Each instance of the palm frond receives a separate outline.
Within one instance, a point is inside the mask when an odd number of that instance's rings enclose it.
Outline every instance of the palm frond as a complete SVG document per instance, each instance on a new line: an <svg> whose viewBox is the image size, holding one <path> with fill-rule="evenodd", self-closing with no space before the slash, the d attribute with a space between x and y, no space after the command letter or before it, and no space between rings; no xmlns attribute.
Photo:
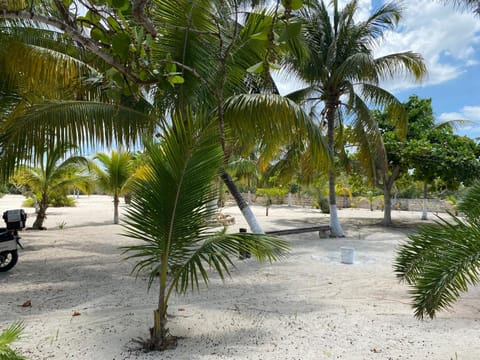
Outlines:
<svg viewBox="0 0 480 360"><path fill-rule="evenodd" d="M427 72L426 66L421 55L407 50L407 52L390 54L382 57L376 58L375 61L376 68L380 78L383 79L395 78L395 76L402 75L406 76L411 74L417 82L426 76Z"/></svg>
<svg viewBox="0 0 480 360"><path fill-rule="evenodd" d="M22 356L15 351L10 347L12 343L18 339L23 331L25 327L23 322L16 322L11 325L0 333L0 359L11 360L26 360L26 358Z"/></svg>
<svg viewBox="0 0 480 360"><path fill-rule="evenodd" d="M307 140L310 144L313 153L311 158L319 166L323 164L329 164L329 157L326 142L319 128L305 112L302 108L289 99L273 94L251 94L247 95L239 95L229 98L225 103L225 120L232 129L233 134L241 133L245 139L256 140L273 150L263 149L266 153L274 153L274 149L281 145L297 141Z"/></svg>
<svg viewBox="0 0 480 360"><path fill-rule="evenodd" d="M437 221L435 225L422 226L416 234L409 236L409 241L400 247L395 263L395 271L398 277L407 281L412 287L410 291L412 298L416 317L421 318L428 316L433 319L437 311L450 308L463 292L467 291L469 286L478 285L480 278L480 223L476 220L468 220L464 222L459 218L453 216L453 222L442 220Z"/></svg>
<svg viewBox="0 0 480 360"><path fill-rule="evenodd" d="M24 110L22 115L13 116L0 126L2 133L0 137L0 143L3 151L2 162L2 171L7 172L11 171L16 164L24 162L33 155L42 153L41 149L47 144L53 141L60 143L73 143L78 144L80 150L90 149L100 146L109 146L115 143L138 143L144 134L153 132L155 122L145 113L137 111L127 107L91 101L64 101L45 104L33 105Z"/></svg>
<svg viewBox="0 0 480 360"><path fill-rule="evenodd" d="M140 240L141 244L123 248L128 258L137 260L133 271L137 273L145 271L149 272L149 288L159 273L161 289L167 289L166 302L174 290L181 292L198 287L200 281L208 283L210 267L217 271L222 279L230 274L229 269L234 264L233 259L238 256L240 250L248 250L259 260L276 260L285 254L289 244L281 240L263 235L234 235L223 232L213 233L208 229L208 221L217 210L208 205L217 195L215 180L223 163L223 153L218 143L216 128L212 123L205 127L205 120L194 118L191 113L187 118L175 117L171 128L167 128L162 141L156 144L150 143L146 144L146 151L150 156L141 178L136 179L132 187L134 195L125 220L125 235ZM169 275L168 285L166 277L167 270Z"/></svg>
<svg viewBox="0 0 480 360"><path fill-rule="evenodd" d="M271 262L279 260L286 256L290 248L289 242L272 236L256 234L228 234L224 231L214 234L205 239L189 259L175 269L173 284L178 292L185 293L190 287L193 289L199 287L198 276L199 271L205 284L208 284L209 280L208 276L208 272L204 265L208 265L216 271L223 281L226 276L230 276L230 268L234 266L234 261L240 253L248 252L259 261L267 261Z"/></svg>
<svg viewBox="0 0 480 360"><path fill-rule="evenodd" d="M469 219L473 221L480 219L480 182L476 182L476 183L472 185L457 204L457 209L465 215Z"/></svg>

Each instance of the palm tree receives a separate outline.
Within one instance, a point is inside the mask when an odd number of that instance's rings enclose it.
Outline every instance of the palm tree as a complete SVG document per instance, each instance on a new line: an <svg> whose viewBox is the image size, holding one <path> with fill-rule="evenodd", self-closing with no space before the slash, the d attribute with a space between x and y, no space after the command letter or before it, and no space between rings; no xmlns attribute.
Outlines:
<svg viewBox="0 0 480 360"><path fill-rule="evenodd" d="M393 3L387 3L372 14L367 20L359 22L354 21L358 8L357 1L352 0L340 11L337 0L333 0L333 15L331 16L324 2L316 0L311 2L310 6L301 10L299 16L304 22L304 38L309 46L307 57L300 54L287 59L287 69L305 81L309 86L289 95L293 99L304 104L311 104L314 113L320 114L320 125L326 127L329 152L332 158L341 150L336 142L342 140L334 136L336 128L342 128L344 119L349 117L353 119L353 127L357 133L366 134L370 141L376 142L381 141L376 124L371 115L368 107L373 104L383 106L390 104L398 104L397 98L379 86L381 80L403 73L411 74L419 80L427 71L420 55L409 52L391 54L377 58L373 57L373 45L377 44L386 30L393 29L401 18L400 7ZM338 219L335 195L335 168L331 167L329 175L330 224L333 235L343 236L343 230ZM321 111L314 110L321 105Z"/></svg>
<svg viewBox="0 0 480 360"><path fill-rule="evenodd" d="M99 166L94 162L90 162L90 167L94 172L96 176L96 181L100 188L113 196L114 200L114 224L119 224L119 216L118 207L120 202L119 197L128 191L128 187L133 175L133 156L129 151L125 151L120 148L118 151L112 150L110 156L105 153L99 153L94 156L94 160L98 160L103 167Z"/></svg>
<svg viewBox="0 0 480 360"><path fill-rule="evenodd" d="M16 177L17 184L27 186L34 193L39 200L39 208L32 229L42 229L51 197L58 194L65 196L74 186L86 192L90 191L91 179L88 175L82 173L89 161L83 156L72 156L65 159L65 155L76 147L69 145L52 145L45 147L45 150L34 167L26 166L20 169Z"/></svg>
<svg viewBox="0 0 480 360"><path fill-rule="evenodd" d="M264 235L252 234L228 234L224 231L212 231L208 229L208 220L216 210L207 205L217 196L214 180L218 177L218 171L223 165L223 153L218 141L218 134L214 126L200 127L199 119L193 120L193 114L186 118L177 117L173 119L173 127L167 130L161 143L151 143L146 144L146 152L149 156L148 166L142 177L135 180L132 187L134 195L131 205L127 210L125 225L125 235L140 240L139 244L126 247L128 258L139 260L133 270L137 272L147 271L149 275L149 288L155 280L159 282L159 292L158 305L154 312L154 324L150 331L151 337L144 344L149 350L162 350L175 344L176 340L167 329L167 310L169 299L174 292L184 293L189 289L199 288L199 281L209 282L209 272L207 266L216 271L222 279L230 274L229 266L234 266L234 259L238 257L239 251L248 251L259 260L267 260L272 261L280 258L288 249L288 243L282 240Z"/></svg>
<svg viewBox="0 0 480 360"><path fill-rule="evenodd" d="M413 301L413 306L416 317L421 319L426 316L433 318L439 310L451 308L453 304L462 293L467 291L469 286L474 286L480 282L480 184L476 183L465 195L458 205L458 210L464 213L464 219L453 215L451 220L439 218L434 224L422 225L416 233L409 236L408 241L401 245L396 256L394 268L398 278L409 285Z"/></svg>

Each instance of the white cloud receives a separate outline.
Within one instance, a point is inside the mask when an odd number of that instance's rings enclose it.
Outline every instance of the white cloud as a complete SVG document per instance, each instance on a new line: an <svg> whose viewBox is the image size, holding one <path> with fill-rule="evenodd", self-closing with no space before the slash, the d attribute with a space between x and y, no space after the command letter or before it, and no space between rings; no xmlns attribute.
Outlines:
<svg viewBox="0 0 480 360"><path fill-rule="evenodd" d="M439 122L443 122L447 121L463 119L463 114L456 112L451 112L447 113L444 113L440 114L439 118Z"/></svg>
<svg viewBox="0 0 480 360"><path fill-rule="evenodd" d="M479 43L480 21L472 13L456 11L443 3L429 0L404 1L404 15L399 28L400 32L388 32L383 43L376 51L376 56L381 56L386 54L407 51L413 51L421 54L424 58L429 73L428 78L424 80L424 85L439 84L453 79L459 76L465 71L465 67L476 64L474 45ZM417 86L411 82L410 86L407 82L402 81L387 84L392 91Z"/></svg>
<svg viewBox="0 0 480 360"><path fill-rule="evenodd" d="M450 112L442 113L439 117L440 121L446 121L451 120L462 119L472 121L480 121L480 106L465 106L461 108L459 112Z"/></svg>
<svg viewBox="0 0 480 360"><path fill-rule="evenodd" d="M458 112L452 112L444 113L440 114L439 119L440 122L455 120L467 120L467 122L462 126L457 127L456 132L463 135L466 135L472 138L480 136L480 106L465 106Z"/></svg>
<svg viewBox="0 0 480 360"><path fill-rule="evenodd" d="M382 56L388 54L407 51L417 52L423 56L429 75L420 83L416 82L411 78L403 78L399 77L380 84L394 93L403 90L445 83L464 74L468 67L478 66L479 62L475 52L475 46L480 46L480 20L470 12L462 12L449 6L445 2L428 0L406 0L402 2L403 17L399 24L398 31L391 31L387 32L384 40L375 51L375 56ZM358 20L365 20L372 11L376 9L382 1L376 0L359 0ZM281 85L283 94L293 88L299 87L291 84L285 78ZM342 8L349 0L339 0L339 7Z"/></svg>
<svg viewBox="0 0 480 360"><path fill-rule="evenodd" d="M464 114L466 119L474 121L480 121L480 106L464 106L462 109L462 113Z"/></svg>

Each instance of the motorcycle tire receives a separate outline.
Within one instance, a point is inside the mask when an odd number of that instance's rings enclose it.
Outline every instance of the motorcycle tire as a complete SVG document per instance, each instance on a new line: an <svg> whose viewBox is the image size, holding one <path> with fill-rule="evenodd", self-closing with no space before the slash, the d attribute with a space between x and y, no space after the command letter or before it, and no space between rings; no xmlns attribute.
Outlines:
<svg viewBox="0 0 480 360"><path fill-rule="evenodd" d="M14 251L5 251L0 253L0 272L5 272L9 270L15 266L18 260L18 254L17 250L12 250Z"/></svg>

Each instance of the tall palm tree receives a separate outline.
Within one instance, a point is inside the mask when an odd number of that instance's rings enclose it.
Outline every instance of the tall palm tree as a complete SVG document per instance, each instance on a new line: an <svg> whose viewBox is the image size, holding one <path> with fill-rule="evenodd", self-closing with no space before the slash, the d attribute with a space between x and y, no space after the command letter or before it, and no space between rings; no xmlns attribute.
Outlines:
<svg viewBox="0 0 480 360"><path fill-rule="evenodd" d="M415 234L409 235L409 239L400 246L396 256L394 268L398 278L406 282L410 287L415 316L420 319L427 316L433 318L439 310L449 309L462 293L466 292L470 286L480 284L480 184L475 184L465 195L458 205L458 210L464 214L464 219L453 215L451 219L438 219L435 224L423 225Z"/></svg>
<svg viewBox="0 0 480 360"><path fill-rule="evenodd" d="M119 224L119 212L118 208L120 200L119 197L128 191L128 186L131 181L134 172L133 165L133 157L131 153L120 148L118 151L112 150L110 154L102 153L98 153L94 156L93 160L98 160L102 166L98 166L94 161L90 162L90 167L96 175L96 181L102 190L113 196L114 210L114 224Z"/></svg>
<svg viewBox="0 0 480 360"><path fill-rule="evenodd" d="M39 208L32 229L42 229L51 197L56 194L66 195L74 186L86 192L90 191L91 179L85 172L88 161L85 157L79 156L64 157L71 151L76 148L71 145L52 145L46 147L42 155L34 167L28 166L21 168L16 178L19 185L27 186L36 195L39 200Z"/></svg>
<svg viewBox="0 0 480 360"><path fill-rule="evenodd" d="M289 95L290 98L314 108L313 112L320 115L320 125L326 127L329 151L332 159L340 149L338 143L341 139L334 136L336 128L341 128L345 119L352 118L353 128L359 133L365 134L373 142L381 141L376 125L369 111L371 105L383 106L399 103L394 96L380 86L380 81L404 73L413 75L415 79L420 79L427 71L420 55L410 52L397 53L375 58L373 52L373 46L377 45L385 31L395 28L401 17L400 7L394 3L388 3L379 8L366 21L354 21L359 7L356 0L350 1L343 9L339 9L337 0L332 0L333 10L332 16L323 1L315 0L298 13L304 24L304 38L309 47L307 56L298 54L287 59L287 69L305 81L309 86ZM335 195L335 167L330 167L329 176L330 224L333 235L343 236L343 231L338 218Z"/></svg>
<svg viewBox="0 0 480 360"><path fill-rule="evenodd" d="M230 268L240 252L250 251L253 256L260 260L272 261L280 258L288 249L288 243L282 240L264 235L244 234L228 234L224 231L213 231L208 229L208 220L216 211L207 205L217 196L215 181L219 170L223 165L223 153L218 141L218 132L214 130L216 126L200 126L203 121L193 120L193 114L187 118L177 117L173 118L173 127L166 130L163 139L160 143L148 143L146 149L149 159L142 177L135 180L132 187L134 195L130 206L127 210L125 225L125 235L140 240L139 244L125 247L128 257L138 260L134 270L149 272L149 288L155 280L159 283L158 305L154 312L154 324L150 331L151 337L144 344L149 350L162 350L174 345L176 340L167 329L167 310L169 299L174 292L184 293L189 289L199 288L199 281L209 282L209 272L207 266L216 271L222 279L230 273Z"/></svg>

